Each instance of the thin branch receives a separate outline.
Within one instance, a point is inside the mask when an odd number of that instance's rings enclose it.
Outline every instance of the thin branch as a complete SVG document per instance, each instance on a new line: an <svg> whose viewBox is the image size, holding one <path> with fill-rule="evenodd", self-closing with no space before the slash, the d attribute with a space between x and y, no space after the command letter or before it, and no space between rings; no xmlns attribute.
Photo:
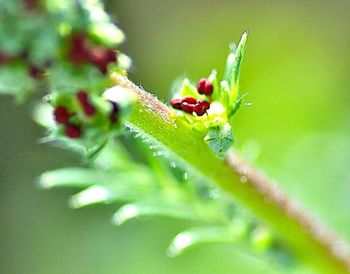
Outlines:
<svg viewBox="0 0 350 274"><path fill-rule="evenodd" d="M307 264L314 267L321 273L333 274L350 273L350 249L346 242L336 237L326 226L307 214L303 208L279 189L275 183L239 157L235 150L230 150L225 159L221 160L211 151L203 140L203 137L186 125L173 114L168 107L151 94L143 90L125 77L118 74L112 74L111 79L115 84L125 88L136 94L137 98L137 103L128 122L131 127L135 128L143 134L159 142L177 158L191 169L205 177L226 191L270 226L285 242L296 255Z"/></svg>

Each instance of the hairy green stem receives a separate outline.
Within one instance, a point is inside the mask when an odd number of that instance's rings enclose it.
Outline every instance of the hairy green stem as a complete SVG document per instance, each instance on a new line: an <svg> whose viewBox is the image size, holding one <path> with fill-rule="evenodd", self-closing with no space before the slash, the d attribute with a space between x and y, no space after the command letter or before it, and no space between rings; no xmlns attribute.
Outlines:
<svg viewBox="0 0 350 274"><path fill-rule="evenodd" d="M224 160L219 159L210 149L199 134L175 116L168 107L149 93L141 89L125 77L114 73L111 77L113 83L129 90L137 96L137 102L127 122L142 133L160 143L176 157L181 161L197 172L204 176L230 194L239 202L272 228L284 241L295 254L308 265L321 273L332 274L350 273L350 259L347 244L330 233L326 227L311 217L294 201L288 197L269 179L240 158L235 151L231 150Z"/></svg>

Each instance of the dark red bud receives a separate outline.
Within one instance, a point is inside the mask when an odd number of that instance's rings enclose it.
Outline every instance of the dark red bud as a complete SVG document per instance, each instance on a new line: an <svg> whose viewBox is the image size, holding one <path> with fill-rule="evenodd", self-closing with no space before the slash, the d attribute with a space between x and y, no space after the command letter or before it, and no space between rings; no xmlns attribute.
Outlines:
<svg viewBox="0 0 350 274"><path fill-rule="evenodd" d="M205 86L205 90L204 94L208 96L212 95L213 91L213 87L212 83L208 80L208 82L207 80Z"/></svg>
<svg viewBox="0 0 350 274"><path fill-rule="evenodd" d="M207 101L203 100L199 100L197 104L195 105L193 109L195 113L199 116L203 116L210 107L210 103Z"/></svg>
<svg viewBox="0 0 350 274"><path fill-rule="evenodd" d="M68 122L70 116L67 109L66 108L62 106L59 106L55 108L54 112L54 116L57 123L59 123L64 124Z"/></svg>
<svg viewBox="0 0 350 274"><path fill-rule="evenodd" d="M107 52L107 58L109 62L116 62L117 60L117 55L119 53L115 50L109 49Z"/></svg>
<svg viewBox="0 0 350 274"><path fill-rule="evenodd" d="M110 49L108 49L100 47L97 47L89 49L88 53L88 57L89 61L93 64L104 74L107 72L107 67L109 63L114 62L115 62L117 58L116 56L116 52Z"/></svg>
<svg viewBox="0 0 350 274"><path fill-rule="evenodd" d="M185 102L191 104L196 104L197 102L197 100L195 98L191 97L184 97L182 100L182 102Z"/></svg>
<svg viewBox="0 0 350 274"><path fill-rule="evenodd" d="M85 105L88 101L88 93L86 91L82 90L80 91L76 94L76 95L79 101L82 105Z"/></svg>
<svg viewBox="0 0 350 274"><path fill-rule="evenodd" d="M88 59L88 50L86 46L86 35L81 33L77 33L79 34L74 34L71 38L69 53L69 58L71 62L78 65L83 63L87 61Z"/></svg>
<svg viewBox="0 0 350 274"><path fill-rule="evenodd" d="M42 79L43 77L44 70L36 66L32 65L30 65L28 69L29 69L29 72L30 76L34 78L35 79Z"/></svg>
<svg viewBox="0 0 350 274"><path fill-rule="evenodd" d="M210 107L210 103L207 101L203 100L199 100L198 102L201 106L203 109L208 110Z"/></svg>
<svg viewBox="0 0 350 274"><path fill-rule="evenodd" d="M82 33L76 33L72 35L71 40L71 48L77 50L82 50L86 49L86 41L87 39L86 34Z"/></svg>
<svg viewBox="0 0 350 274"><path fill-rule="evenodd" d="M80 138L81 136L81 127L77 125L67 124L65 128L65 133L67 137L74 139Z"/></svg>
<svg viewBox="0 0 350 274"><path fill-rule="evenodd" d="M204 115L206 111L204 110L200 104L196 104L193 108L193 110L197 115L198 116L202 116Z"/></svg>
<svg viewBox="0 0 350 274"><path fill-rule="evenodd" d="M200 94L204 94L208 96L212 95L213 91L213 86L211 82L207 79L206 78L202 78L198 81L197 88L197 89Z"/></svg>
<svg viewBox="0 0 350 274"><path fill-rule="evenodd" d="M87 92L82 90L76 94L76 95L79 101L83 108L84 112L87 116L92 116L96 113L96 109L89 101L89 96Z"/></svg>
<svg viewBox="0 0 350 274"><path fill-rule="evenodd" d="M186 103L188 102L184 102L181 104L181 108L184 112L192 114L194 105L192 104Z"/></svg>
<svg viewBox="0 0 350 274"><path fill-rule="evenodd" d="M181 110L182 99L174 98L170 100L170 102L171 106L175 109Z"/></svg>
<svg viewBox="0 0 350 274"><path fill-rule="evenodd" d="M197 86L197 90L200 94L204 94L205 86L205 84L207 80L206 78L202 78L198 81Z"/></svg>
<svg viewBox="0 0 350 274"><path fill-rule="evenodd" d="M96 112L96 108L92 105L89 103L87 103L83 106L84 112L87 116L93 116Z"/></svg>

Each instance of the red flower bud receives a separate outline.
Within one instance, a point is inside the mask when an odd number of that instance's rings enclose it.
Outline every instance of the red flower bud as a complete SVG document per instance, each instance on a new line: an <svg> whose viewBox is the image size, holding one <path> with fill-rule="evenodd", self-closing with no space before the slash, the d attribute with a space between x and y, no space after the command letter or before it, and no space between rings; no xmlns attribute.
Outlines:
<svg viewBox="0 0 350 274"><path fill-rule="evenodd" d="M194 112L198 115L196 116L203 116L205 114L205 110L202 108L200 104L196 104L193 108Z"/></svg>
<svg viewBox="0 0 350 274"><path fill-rule="evenodd" d="M202 107L203 109L208 110L210 107L210 103L207 101L203 100L199 100L198 102Z"/></svg>
<svg viewBox="0 0 350 274"><path fill-rule="evenodd" d="M92 105L89 103L87 103L83 106L84 112L87 116L93 116L96 112L96 108Z"/></svg>
<svg viewBox="0 0 350 274"><path fill-rule="evenodd" d="M30 65L28 69L29 69L29 75L35 79L39 79L38 80L43 78L43 76L44 70L36 66L32 65Z"/></svg>
<svg viewBox="0 0 350 274"><path fill-rule="evenodd" d="M198 81L197 88L197 89L200 94L204 94L208 96L212 95L213 91L213 86L211 82L207 79L206 78L202 78Z"/></svg>
<svg viewBox="0 0 350 274"><path fill-rule="evenodd" d="M109 63L114 62L117 60L116 52L110 49L108 49L100 47L97 47L89 49L88 53L88 57L89 61L93 64L104 74L107 72L107 67Z"/></svg>
<svg viewBox="0 0 350 274"><path fill-rule="evenodd" d="M65 132L66 136L70 138L75 139L80 138L82 133L81 132L81 127L77 125L67 124L66 123Z"/></svg>
<svg viewBox="0 0 350 274"><path fill-rule="evenodd" d="M184 97L182 100L182 102L185 102L191 104L196 104L197 102L197 100L195 98L191 97Z"/></svg>
<svg viewBox="0 0 350 274"><path fill-rule="evenodd" d="M66 108L62 106L59 106L55 108L54 112L54 116L57 123L63 124L67 123L70 116L67 109Z"/></svg>
<svg viewBox="0 0 350 274"><path fill-rule="evenodd" d="M87 92L82 90L76 94L76 95L79 101L83 108L84 112L87 116L92 116L96 113L96 109L89 101L89 96Z"/></svg>
<svg viewBox="0 0 350 274"><path fill-rule="evenodd" d="M171 106L175 109L181 110L181 107L182 99L174 98L170 100L170 102Z"/></svg>
<svg viewBox="0 0 350 274"><path fill-rule="evenodd" d="M184 102L181 104L181 108L184 112L192 114L194 105L192 104L186 103L188 102Z"/></svg>
<svg viewBox="0 0 350 274"><path fill-rule="evenodd" d="M210 103L206 101L202 100L199 100L197 104L193 107L193 111L198 115L196 116L203 116L210 107Z"/></svg>
<svg viewBox="0 0 350 274"><path fill-rule="evenodd" d="M71 38L69 53L69 58L72 63L78 65L83 63L87 61L88 59L88 50L86 46L86 35L81 33L77 33L79 34L74 34Z"/></svg>
<svg viewBox="0 0 350 274"><path fill-rule="evenodd" d="M88 93L86 91L82 90L80 90L76 95L79 101L82 105L85 105L88 101Z"/></svg>

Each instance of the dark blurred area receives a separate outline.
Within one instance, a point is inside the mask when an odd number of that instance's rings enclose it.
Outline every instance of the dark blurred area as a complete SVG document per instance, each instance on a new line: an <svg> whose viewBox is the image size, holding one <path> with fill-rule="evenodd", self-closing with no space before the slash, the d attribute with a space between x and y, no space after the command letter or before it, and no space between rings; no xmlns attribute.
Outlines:
<svg viewBox="0 0 350 274"><path fill-rule="evenodd" d="M249 30L248 44L241 75L241 92L248 92L247 101L254 104L243 108L237 116L234 130L238 148L245 151L261 152L255 163L277 180L285 190L298 199L314 214L329 223L332 228L350 241L350 213L349 209L350 181L349 165L350 159L350 112L348 106L350 99L350 53L349 16L350 2L344 0L330 1L206 1L191 0L185 1L131 1L122 0L107 2L108 8L126 34L127 42L121 47L133 60L132 79L147 90L156 93L163 101L167 100L171 84L179 76L187 76L195 80L210 73L213 67L222 73L230 41L237 41L244 30ZM166 249L173 236L186 227L186 222L160 219L145 221L132 221L120 227L113 227L109 221L117 206L100 206L77 210L68 209L66 200L74 191L42 191L35 186L35 181L42 171L80 163L78 157L60 149L37 144L44 132L30 119L35 99L28 104L17 106L10 97L2 97L0 104L0 197L1 201L0 244L0 273L52 274L57 273L131 273L266 273L266 267L230 245L205 245L191 249L182 256L172 259L166 257Z"/></svg>

